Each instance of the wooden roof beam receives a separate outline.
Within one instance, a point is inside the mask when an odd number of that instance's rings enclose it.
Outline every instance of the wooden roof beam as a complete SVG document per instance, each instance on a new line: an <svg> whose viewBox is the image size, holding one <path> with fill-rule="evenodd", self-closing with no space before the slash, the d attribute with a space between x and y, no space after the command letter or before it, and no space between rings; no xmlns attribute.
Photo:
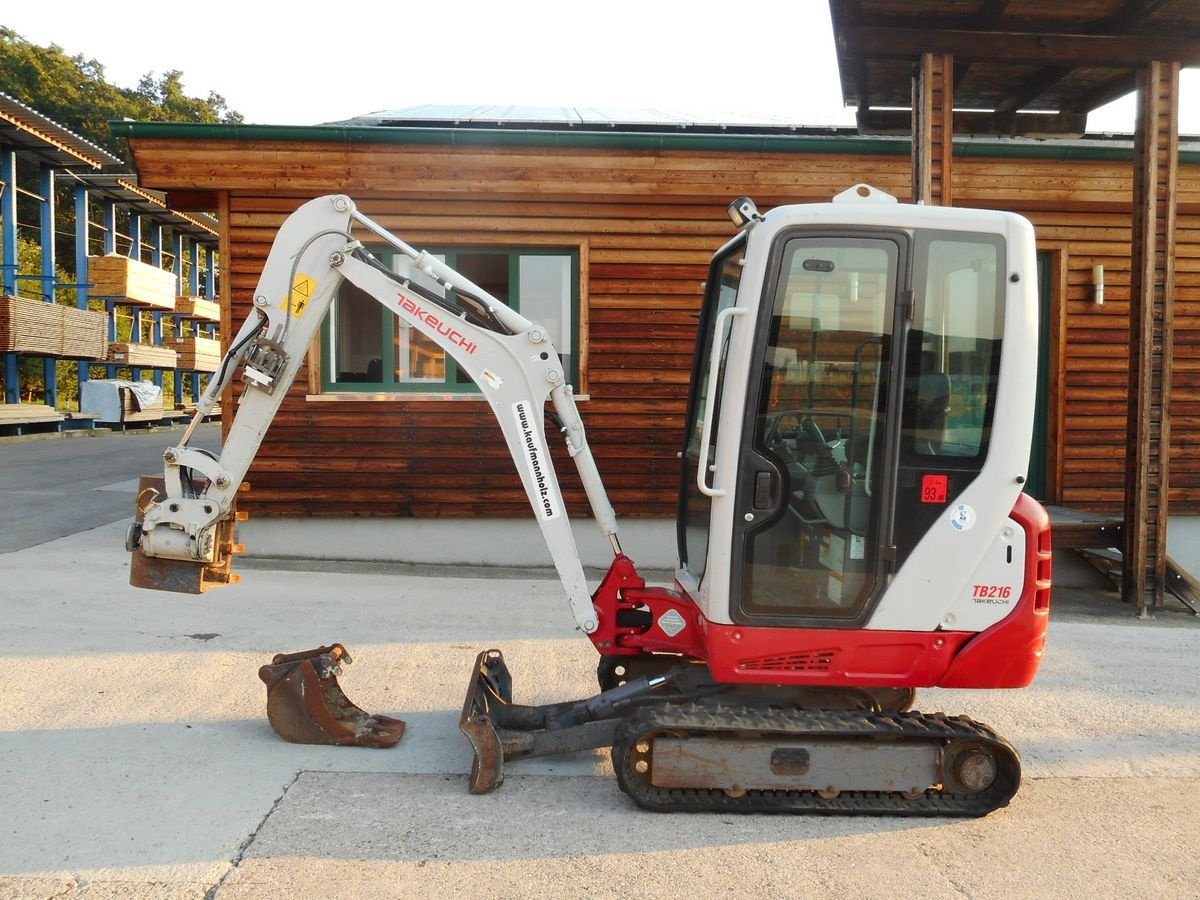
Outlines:
<svg viewBox="0 0 1200 900"><path fill-rule="evenodd" d="M1088 112L1135 91L1137 85L1135 72L1124 72L1109 81L1098 86L1086 94L1081 96L1062 110L1064 112Z"/></svg>
<svg viewBox="0 0 1200 900"><path fill-rule="evenodd" d="M1084 133L1086 124L1086 112L1064 113L1015 113L999 114L986 111L956 110L953 115L953 129L955 134L1066 136L1077 136ZM858 111L857 122L859 132L865 134L910 134L912 125L910 111L898 109L870 109Z"/></svg>
<svg viewBox="0 0 1200 900"><path fill-rule="evenodd" d="M1145 19L1170 0L1129 0L1124 7L1106 18L1090 24L1083 29L1084 33L1096 35L1121 35L1134 32ZM995 108L998 113L1008 113L1021 110L1050 88L1059 83L1070 73L1070 69L1059 66L1045 66L1040 69L1006 99Z"/></svg>
<svg viewBox="0 0 1200 900"><path fill-rule="evenodd" d="M1077 16L1067 16L1063 19L1009 15L1007 9L999 17L985 18L997 4L1003 3L1006 7L1011 0L989 0L976 12L964 4L958 5L959 14L943 13L908 14L902 13L874 14L870 16L870 25L879 27L930 30L963 30L988 32L1006 18L1011 31L1038 34L1128 34L1141 32L1160 34L1170 30L1179 36L1196 37L1193 26L1165 21L1149 24L1145 22L1155 11L1173 0L1127 0L1126 4L1105 18L1088 21ZM830 0L832 10L840 1ZM845 4L856 0L839 0ZM838 23L835 19L835 34Z"/></svg>
<svg viewBox="0 0 1200 900"><path fill-rule="evenodd" d="M1011 0L985 0L976 18L978 27L988 30L994 29L1004 17ZM954 85L956 92L970 69L970 63L960 63L956 60L954 79Z"/></svg>
<svg viewBox="0 0 1200 900"><path fill-rule="evenodd" d="M843 47L843 52L838 53L839 64L844 60L853 70L847 74L852 82L855 95L854 99L859 114L870 108L869 85L866 60L863 56L850 56ZM830 11L834 26L835 42L848 26L858 26L862 20L861 0L831 0Z"/></svg>
<svg viewBox="0 0 1200 900"><path fill-rule="evenodd" d="M1129 0L1124 7L1087 29L1089 33L1125 34L1134 33L1142 22L1159 8L1165 5L1171 0Z"/></svg>
<svg viewBox="0 0 1200 900"><path fill-rule="evenodd" d="M1015 64L1052 66L1085 66L1112 68L1139 66L1166 59L1179 62L1183 65L1200 65L1200 40L1186 38L1068 34L1064 33L984 32L965 30L934 30L873 26L848 26L845 40L858 54L868 58L889 59L917 59L924 52L949 53L965 63L1003 60Z"/></svg>
<svg viewBox="0 0 1200 900"><path fill-rule="evenodd" d="M219 203L218 192L209 190L172 190L167 192L167 204L171 209L182 212L194 212L213 213L218 209Z"/></svg>
<svg viewBox="0 0 1200 900"><path fill-rule="evenodd" d="M1051 87L1058 83L1070 73L1070 69L1056 66L1047 66L1041 68L1023 84L996 106L996 113L1013 113L1022 109Z"/></svg>

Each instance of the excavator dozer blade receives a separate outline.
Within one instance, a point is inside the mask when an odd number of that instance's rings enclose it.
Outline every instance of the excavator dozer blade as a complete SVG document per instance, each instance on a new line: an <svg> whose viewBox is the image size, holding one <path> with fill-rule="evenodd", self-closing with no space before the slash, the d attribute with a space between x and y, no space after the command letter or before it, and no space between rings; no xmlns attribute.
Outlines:
<svg viewBox="0 0 1200 900"><path fill-rule="evenodd" d="M503 782L504 747L493 717L497 707L512 703L512 679L499 650L486 650L478 654L468 688L460 721L460 729L472 745L473 758L469 782L469 793L478 794L490 792Z"/></svg>
<svg viewBox="0 0 1200 900"><path fill-rule="evenodd" d="M474 751L469 783L469 792L477 794L491 792L503 782L505 761L533 757L550 756L610 746L620 717L598 718L584 712L597 698L535 706L521 705L512 703L512 679L500 650L492 649L481 652L476 659L460 719L460 729L470 742Z"/></svg>
<svg viewBox="0 0 1200 900"><path fill-rule="evenodd" d="M238 582L239 576L231 572L233 553L242 549L233 543L235 525L233 517L217 524L215 560L211 563L146 556L139 544L144 512L166 494L163 476L142 476L140 478L134 518L127 541L127 549L131 551L130 584L135 587L181 593L201 594L213 587L218 587Z"/></svg>
<svg viewBox="0 0 1200 900"><path fill-rule="evenodd" d="M349 745L376 748L392 747L401 739L405 730L405 721L385 716L368 714L349 700L343 692L337 680L341 664L353 661L341 643L301 652L275 655L271 664L260 667L259 677L267 686L267 711L269 722L276 733L289 742L311 744Z"/></svg>

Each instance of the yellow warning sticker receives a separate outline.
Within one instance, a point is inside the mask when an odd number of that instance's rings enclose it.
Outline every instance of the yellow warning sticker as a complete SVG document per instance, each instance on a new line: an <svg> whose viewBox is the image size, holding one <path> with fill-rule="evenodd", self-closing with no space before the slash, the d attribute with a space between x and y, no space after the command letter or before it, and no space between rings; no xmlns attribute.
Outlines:
<svg viewBox="0 0 1200 900"><path fill-rule="evenodd" d="M283 307L290 310L290 314L295 317L300 317L303 313L311 299L317 287L317 281L302 273L298 273L289 294L290 304L286 301Z"/></svg>

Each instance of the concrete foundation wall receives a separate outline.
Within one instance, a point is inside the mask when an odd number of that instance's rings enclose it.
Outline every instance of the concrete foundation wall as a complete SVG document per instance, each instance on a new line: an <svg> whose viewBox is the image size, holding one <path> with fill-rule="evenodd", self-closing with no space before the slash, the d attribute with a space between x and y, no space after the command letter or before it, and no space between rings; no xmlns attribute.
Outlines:
<svg viewBox="0 0 1200 900"><path fill-rule="evenodd" d="M549 567L554 564L538 527L532 519L505 519L261 518L238 525L238 541L246 546L246 557L265 558L337 559L412 563ZM622 520L618 536L624 552L642 568L675 569L677 558L674 521L665 519ZM609 543L592 520L584 519L573 522L576 544L585 567L607 568L614 558Z"/></svg>
<svg viewBox="0 0 1200 900"><path fill-rule="evenodd" d="M239 541L246 545L248 558L338 559L428 564L551 567L553 563L535 522L530 519L397 519L375 518L329 519L262 518L238 525ZM624 552L644 569L675 569L677 562L675 521L664 519L635 519L622 521L619 535ZM1169 528L1169 554L1190 573L1200 576L1200 516L1171 517ZM585 567L607 568L613 557L608 543L592 520L583 519L573 522L577 545ZM1056 554L1054 582L1065 587L1099 587L1105 580L1072 552Z"/></svg>

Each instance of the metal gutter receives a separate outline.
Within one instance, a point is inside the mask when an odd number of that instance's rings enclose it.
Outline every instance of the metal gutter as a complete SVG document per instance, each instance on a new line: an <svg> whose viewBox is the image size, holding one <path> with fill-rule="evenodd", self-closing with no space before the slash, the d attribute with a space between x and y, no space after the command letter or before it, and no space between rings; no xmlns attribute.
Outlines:
<svg viewBox="0 0 1200 900"><path fill-rule="evenodd" d="M109 123L115 136L133 139L216 140L253 142L280 141L483 147L548 147L742 153L817 153L890 156L909 156L912 142L907 138L861 136L850 133L815 134L811 133L731 134L649 132L645 133L503 128L454 128L322 125L310 126L175 123L116 121ZM1001 140L969 137L955 139L954 156L967 158L1034 159L1068 161L1131 161L1134 153L1129 139L1035 140L1023 139ZM1180 151L1180 162L1200 165L1200 144Z"/></svg>

